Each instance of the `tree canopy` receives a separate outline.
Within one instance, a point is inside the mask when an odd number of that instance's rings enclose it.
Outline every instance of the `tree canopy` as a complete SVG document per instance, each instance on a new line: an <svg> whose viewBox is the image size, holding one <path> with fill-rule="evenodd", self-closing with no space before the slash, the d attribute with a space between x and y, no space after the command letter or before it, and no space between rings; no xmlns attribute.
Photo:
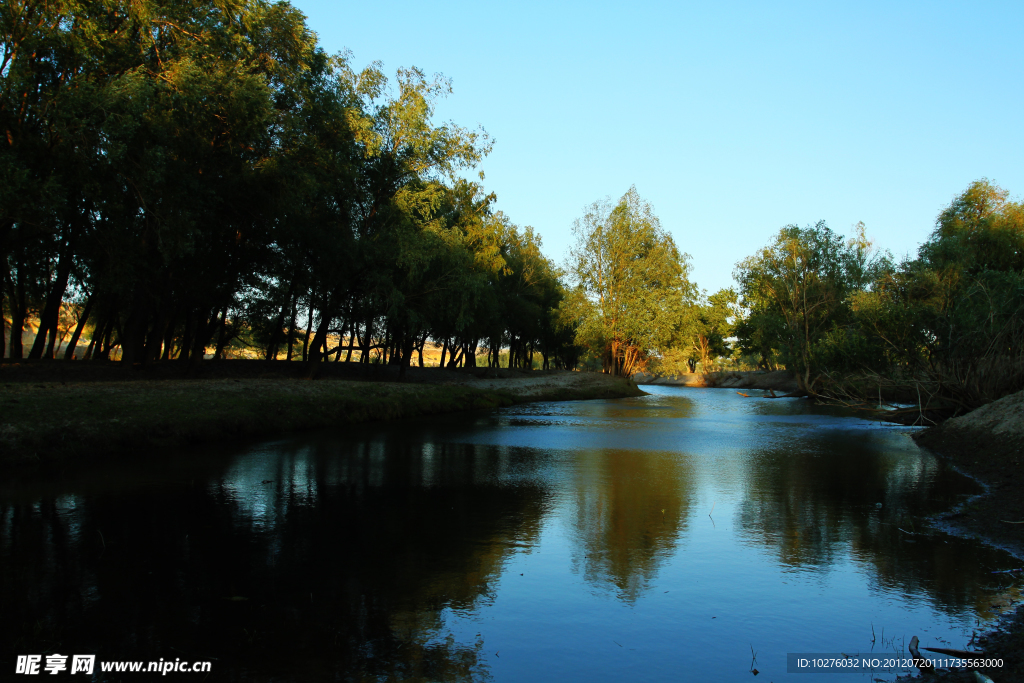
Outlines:
<svg viewBox="0 0 1024 683"><path fill-rule="evenodd" d="M741 329L741 341L748 349L758 351L764 361L771 348L778 348L786 367L796 372L799 384L805 390L813 393L819 369L820 344L831 330L846 323L850 315L850 296L869 282L875 263L869 258L868 247L861 228L860 238L846 242L822 221L804 228L791 225L782 228L770 244L737 265L735 276L739 284L743 306L750 312Z"/></svg>
<svg viewBox="0 0 1024 683"><path fill-rule="evenodd" d="M247 0L179 2L82 2L18 0L0 10L0 303L10 321L10 357L50 358L55 354L61 306L72 299L81 313L65 355L105 359L119 348L122 361L142 364L160 359L199 360L210 346L217 356L236 338L243 337L266 358L291 357L298 343L314 375L319 361L358 349L360 359L407 364L429 337L442 345L450 364L474 365L479 344L490 344L495 365L503 345L512 348L512 365L532 365L534 351L556 366L574 358L552 315L563 295L557 269L539 252L540 237L492 211L494 195L462 177L492 149L488 133L434 120L437 102L451 93L451 81L410 66L389 79L377 62L357 72L349 54L329 55L318 45L302 14L286 2ZM22 330L35 317L40 323L31 349L21 348ZM329 339L347 340L347 348L329 348ZM88 321L93 338L83 339Z"/></svg>
<svg viewBox="0 0 1024 683"><path fill-rule="evenodd" d="M1024 205L1009 200L1006 191L984 179L974 182L941 211L929 239L921 246L916 258L895 262L887 255L872 254L861 225L855 239L844 242L821 223L809 228L785 227L766 248L738 264L736 274L747 315L736 325L740 345L763 358L779 357L787 368L797 371L801 386L810 393L854 402L876 402L881 393L917 404L913 411L919 415L949 416L965 412L1024 386Z"/></svg>
<svg viewBox="0 0 1024 683"><path fill-rule="evenodd" d="M650 204L643 200L633 186L614 206L607 202L594 202L574 225L575 246L571 249L567 268L573 287L561 314L575 329L577 343L601 359L602 368L609 373L630 376L644 368L651 354L668 347L677 328L685 305L694 295L695 289L688 279L688 255L680 254L670 234L663 229Z"/></svg>

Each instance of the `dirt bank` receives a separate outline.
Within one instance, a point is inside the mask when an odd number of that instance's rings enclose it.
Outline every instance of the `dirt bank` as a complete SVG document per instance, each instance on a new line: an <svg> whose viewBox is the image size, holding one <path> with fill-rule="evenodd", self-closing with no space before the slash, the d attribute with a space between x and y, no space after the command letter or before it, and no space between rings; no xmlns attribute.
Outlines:
<svg viewBox="0 0 1024 683"><path fill-rule="evenodd" d="M777 392L789 392L797 390L797 383L792 374L785 370L771 372L760 371L744 372L717 372L705 374L695 373L669 377L656 377L640 373L634 377L637 384L702 387L773 390Z"/></svg>
<svg viewBox="0 0 1024 683"><path fill-rule="evenodd" d="M917 434L918 443L935 451L965 473L976 478L988 487L987 493L941 517L940 524L952 531L980 538L1008 550L1024 561L1024 485L1020 465L1024 455L1024 392L1019 392ZM989 656L1004 658L1004 667L1000 669L982 670L997 683L1024 680L1024 605L997 630L983 637L979 646ZM924 679L947 682L976 680L969 673L932 677Z"/></svg>
<svg viewBox="0 0 1024 683"><path fill-rule="evenodd" d="M1020 466L1024 456L1024 392L1018 392L962 416L950 420L916 435L918 443L935 451L966 473L978 479L989 487L989 493L946 517L946 521L959 531L988 539L1024 558L1024 525L1010 522L1024 522L1024 486Z"/></svg>
<svg viewBox="0 0 1024 683"><path fill-rule="evenodd" d="M703 375L698 373L686 374L675 376L659 376L649 375L645 373L637 373L633 379L639 385L655 385L678 386L703 387L706 386Z"/></svg>
<svg viewBox="0 0 1024 683"><path fill-rule="evenodd" d="M401 382L391 381L391 371L361 373L359 368L336 368L317 382L287 376L300 370L297 363L276 366L247 361L223 361L183 379L179 368L129 368L53 361L33 364L5 364L0 373L0 468L41 466L124 457L156 457L193 444L270 437L286 433L372 421L492 408L521 402L625 397L643 394L635 385L623 379L592 373L473 370L410 369ZM344 379L345 370L363 375L360 379Z"/></svg>

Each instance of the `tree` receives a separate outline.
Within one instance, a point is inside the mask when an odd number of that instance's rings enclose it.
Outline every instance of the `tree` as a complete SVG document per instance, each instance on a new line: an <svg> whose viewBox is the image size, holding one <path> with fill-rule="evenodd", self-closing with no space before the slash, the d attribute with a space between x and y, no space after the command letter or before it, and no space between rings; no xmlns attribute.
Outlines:
<svg viewBox="0 0 1024 683"><path fill-rule="evenodd" d="M737 303L737 293L731 289L722 289L707 297L696 306L696 331L693 338L691 361L699 361L705 373L714 370L716 358L728 355L730 351L729 345L726 339L734 333L734 327L735 307ZM691 371L695 368L691 362Z"/></svg>
<svg viewBox="0 0 1024 683"><path fill-rule="evenodd" d="M650 354L668 346L685 304L694 297L694 288L688 279L688 255L680 254L672 238L662 227L652 208L632 187L613 208L608 202L594 202L574 225L575 246L570 250L567 268L573 287L562 313L575 326L577 343L599 357L604 372L629 377L643 369Z"/></svg>
<svg viewBox="0 0 1024 683"><path fill-rule="evenodd" d="M823 368L820 356L820 345L833 328L849 323L851 316L850 297L869 282L878 262L869 256L869 243L864 236L863 225L859 226L858 238L846 242L822 221L802 229L794 225L783 227L772 242L756 254L739 263L734 275L740 285L743 306L751 312L740 331L747 336L746 343L750 345L753 332L762 333L755 343L763 349L766 343L779 349L786 367L795 372L800 388L812 395ZM763 333L774 332L775 338L769 342Z"/></svg>
<svg viewBox="0 0 1024 683"><path fill-rule="evenodd" d="M357 73L348 54L328 56L293 5L268 0L99 2L72 0L12 0L0 10L0 312L11 314L10 354L23 357L22 331L33 317L41 320L29 358L50 358L66 336L68 359L81 338L85 358L107 360L120 348L122 362L197 361L213 345L216 359L233 339L260 349L266 359L276 358L285 345L290 360L300 325L305 328L301 355L313 377L321 363L358 348L365 363L375 351L383 361L406 365L431 337L451 351L452 364L474 365L479 341L487 339L495 364L506 341L516 365L530 367L535 350L558 363L574 362L575 353L563 354L566 333L551 317L564 295L557 269L540 253L540 237L491 212L494 195L460 177L491 150L486 132L435 120L436 103L452 91L448 79L402 68L390 84L376 61ZM61 322L71 298L79 314L73 334Z"/></svg>
<svg viewBox="0 0 1024 683"><path fill-rule="evenodd" d="M946 416L962 413L1024 387L1024 204L1008 201L1008 192L983 179L974 182L939 214L929 240L920 247L918 258L880 269L869 290L857 293L852 300L855 327L833 340L833 367L861 375L863 385L885 386L907 396L921 397L922 409ZM843 390L855 395L857 381L846 381Z"/></svg>
<svg viewBox="0 0 1024 683"><path fill-rule="evenodd" d="M1024 203L1008 201L1008 192L984 179L972 183L942 211L936 221L936 226L929 239L921 248L920 257L932 268L948 271L944 274L950 278L955 270L967 276L984 271L1024 271Z"/></svg>

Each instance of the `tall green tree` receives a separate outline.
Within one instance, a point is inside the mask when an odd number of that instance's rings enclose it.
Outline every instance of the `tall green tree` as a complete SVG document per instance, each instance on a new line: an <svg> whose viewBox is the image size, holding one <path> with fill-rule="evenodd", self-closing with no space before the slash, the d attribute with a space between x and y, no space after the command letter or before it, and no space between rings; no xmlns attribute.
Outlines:
<svg viewBox="0 0 1024 683"><path fill-rule="evenodd" d="M741 344L762 346L769 344L779 349L786 367L795 372L800 388L813 395L824 368L821 357L821 344L833 329L849 323L851 316L850 297L870 282L877 263L871 256L862 228L857 238L847 241L833 232L822 222L803 228L793 225L782 228L770 244L738 264L734 276L739 283L742 305L751 312L740 332L746 335ZM759 340L751 339L751 330L763 335ZM770 332L774 339L763 337Z"/></svg>
<svg viewBox="0 0 1024 683"><path fill-rule="evenodd" d="M695 291L688 278L688 256L679 252L670 234L663 229L651 206L632 187L613 207L606 202L594 202L574 225L575 244L570 251L567 269L573 288L563 312L576 328L576 342L601 358L603 370L611 374L630 376L643 369L650 354L669 345L682 308L694 297Z"/></svg>

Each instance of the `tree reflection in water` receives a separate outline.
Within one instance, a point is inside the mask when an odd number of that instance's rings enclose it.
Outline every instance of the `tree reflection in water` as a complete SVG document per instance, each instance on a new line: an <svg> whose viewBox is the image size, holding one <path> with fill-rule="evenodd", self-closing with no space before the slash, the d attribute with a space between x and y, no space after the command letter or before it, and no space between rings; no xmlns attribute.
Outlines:
<svg viewBox="0 0 1024 683"><path fill-rule="evenodd" d="M581 451L575 457L582 462L576 469L578 473L573 492L575 505L574 518L575 535L574 564L587 580L598 585L612 584L622 599L633 601L646 589L661 564L671 556L685 533L686 519L694 489L692 474L685 459L674 453L619 450Z"/></svg>
<svg viewBox="0 0 1024 683"><path fill-rule="evenodd" d="M796 444L757 451L748 458L748 483L737 521L747 542L774 549L780 564L793 569L827 568L849 557L873 569L868 574L875 589L907 596L925 594L940 608L959 611L970 607L985 614L991 599L991 586L981 586L970 575L982 556L964 557L959 543L938 542L922 523L928 515L948 510L962 497L966 487L963 478L939 464L934 456L919 452L912 443L905 444L912 454L893 448L893 440L884 440L884 435L831 429L809 435ZM1002 553L993 549L978 549L993 566L1005 560Z"/></svg>
<svg viewBox="0 0 1024 683"><path fill-rule="evenodd" d="M963 646L1011 577L989 572L1019 566L1019 561L970 541L937 535L919 536L921 516L947 508L972 487L915 446L906 434L801 401L758 401L723 391L651 390L658 394L636 399L522 406L495 413L396 423L266 444L237 456L199 457L193 465L149 463L127 478L121 467L53 485L0 486L0 632L8 658L24 653L96 653L101 660L212 659L222 680L605 680L677 680L681 663L725 681L749 680L747 661L736 660L735 643L753 643L766 680L785 681L785 652L869 646L872 623L890 637L917 629Z"/></svg>
<svg viewBox="0 0 1024 683"><path fill-rule="evenodd" d="M501 466L502 449L470 446L392 446L379 442L363 443L341 458L337 446L325 441L294 449L283 443L241 459L226 475L207 485L161 484L144 490L4 506L0 513L3 598L2 631L7 655L42 652L96 653L99 659L217 659L214 666L229 678L307 680L461 680L487 678L487 668L479 656L483 641L457 642L445 633L439 613L446 608L469 610L491 598L505 555L536 540L542 510L540 489L528 485L512 487L480 481L482 472Z"/></svg>

